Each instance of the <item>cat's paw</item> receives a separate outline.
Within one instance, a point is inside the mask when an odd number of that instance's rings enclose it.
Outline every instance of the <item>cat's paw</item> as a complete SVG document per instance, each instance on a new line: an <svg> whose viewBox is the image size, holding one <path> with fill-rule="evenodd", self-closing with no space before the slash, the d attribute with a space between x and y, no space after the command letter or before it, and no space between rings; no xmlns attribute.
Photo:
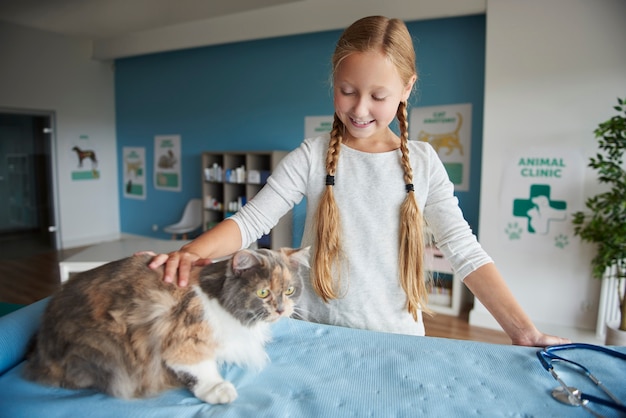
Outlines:
<svg viewBox="0 0 626 418"><path fill-rule="evenodd" d="M223 381L203 391L198 391L201 393L196 393L197 397L208 403L215 404L224 404L232 402L237 398L237 392L233 384L227 381Z"/></svg>

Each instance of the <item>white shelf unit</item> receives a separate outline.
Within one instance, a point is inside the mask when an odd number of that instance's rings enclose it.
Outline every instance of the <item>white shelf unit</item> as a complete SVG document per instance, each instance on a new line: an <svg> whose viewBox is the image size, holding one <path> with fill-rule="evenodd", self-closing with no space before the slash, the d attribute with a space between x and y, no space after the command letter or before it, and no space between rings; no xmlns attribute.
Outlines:
<svg viewBox="0 0 626 418"><path fill-rule="evenodd" d="M467 292L460 280L454 273L450 264L439 250L434 246L430 245L425 248L426 254L425 261L427 269L427 273L431 278L428 289L429 293L428 298L428 306L432 311L443 314L458 316Z"/></svg>
<svg viewBox="0 0 626 418"><path fill-rule="evenodd" d="M232 215L237 209L255 196L263 187L268 176L287 153L286 151L263 151L241 152L234 151L214 152L202 152L202 182L203 212L203 229L208 230L224 219ZM258 247L275 249L292 246L292 214L290 210L268 234L257 241Z"/></svg>

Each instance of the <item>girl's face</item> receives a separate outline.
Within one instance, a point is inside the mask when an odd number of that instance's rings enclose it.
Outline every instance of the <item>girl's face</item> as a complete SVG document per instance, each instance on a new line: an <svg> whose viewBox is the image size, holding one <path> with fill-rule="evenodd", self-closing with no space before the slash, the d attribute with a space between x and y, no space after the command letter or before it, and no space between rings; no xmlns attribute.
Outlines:
<svg viewBox="0 0 626 418"><path fill-rule="evenodd" d="M416 75L411 79L408 84L404 84L392 62L381 53L376 51L354 53L346 57L339 65L334 74L334 100L335 112L346 127L348 136L355 139L376 138L388 138L388 127L395 117L400 102L408 100Z"/></svg>

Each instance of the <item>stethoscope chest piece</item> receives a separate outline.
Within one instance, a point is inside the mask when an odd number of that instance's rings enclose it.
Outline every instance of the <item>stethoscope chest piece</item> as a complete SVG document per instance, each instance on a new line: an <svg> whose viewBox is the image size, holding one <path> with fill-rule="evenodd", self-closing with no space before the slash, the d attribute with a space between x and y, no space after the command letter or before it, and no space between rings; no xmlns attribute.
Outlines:
<svg viewBox="0 0 626 418"><path fill-rule="evenodd" d="M581 391L575 387L569 386L567 388L568 390L561 386L559 386L552 390L551 394L553 398L564 404L572 406L579 406L584 405L588 403L588 401L581 398Z"/></svg>

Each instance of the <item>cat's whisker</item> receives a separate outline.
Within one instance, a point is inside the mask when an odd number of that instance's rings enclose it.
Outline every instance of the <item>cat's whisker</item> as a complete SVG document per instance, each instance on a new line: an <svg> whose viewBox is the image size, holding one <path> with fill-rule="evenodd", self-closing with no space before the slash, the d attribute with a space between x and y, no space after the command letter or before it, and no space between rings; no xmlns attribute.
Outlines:
<svg viewBox="0 0 626 418"><path fill-rule="evenodd" d="M303 320L304 319L304 315L294 310L294 311L290 316L290 318L299 320Z"/></svg>
<svg viewBox="0 0 626 418"><path fill-rule="evenodd" d="M265 318L264 312L255 312L251 317L247 319L245 325L247 326L251 326L261 321Z"/></svg>
<svg viewBox="0 0 626 418"><path fill-rule="evenodd" d="M312 313L308 310L300 306L296 305L293 309L293 312L291 316L292 318L301 320L305 320L306 316L306 314Z"/></svg>

